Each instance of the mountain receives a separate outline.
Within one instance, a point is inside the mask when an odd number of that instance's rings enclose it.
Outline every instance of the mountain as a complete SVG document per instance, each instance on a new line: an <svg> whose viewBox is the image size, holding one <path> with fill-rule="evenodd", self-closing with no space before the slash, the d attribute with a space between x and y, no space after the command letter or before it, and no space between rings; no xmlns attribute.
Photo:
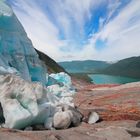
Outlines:
<svg viewBox="0 0 140 140"><path fill-rule="evenodd" d="M92 73L97 71L99 69L103 69L109 66L110 64L104 61L88 60L84 60L86 61L73 61L63 62L59 62L59 66L60 64L64 69L70 73L89 73L93 72Z"/></svg>
<svg viewBox="0 0 140 140"><path fill-rule="evenodd" d="M126 76L134 78L140 78L140 56L136 57L127 58L119 61L118 61L115 63L109 63L105 61L97 61L93 60L77 61L59 62L59 66L60 64L64 69L70 73L99 73L104 74L115 75Z"/></svg>
<svg viewBox="0 0 140 140"><path fill-rule="evenodd" d="M43 61L47 67L48 68L48 72L51 73L65 72L65 69L62 67L51 58L42 52L36 49L35 49L39 56L39 59Z"/></svg>
<svg viewBox="0 0 140 140"><path fill-rule="evenodd" d="M140 56L136 57L127 58L122 60L121 60L116 63L112 64L103 70L101 70L101 73L104 73L114 75L126 76L136 78L140 78Z"/></svg>

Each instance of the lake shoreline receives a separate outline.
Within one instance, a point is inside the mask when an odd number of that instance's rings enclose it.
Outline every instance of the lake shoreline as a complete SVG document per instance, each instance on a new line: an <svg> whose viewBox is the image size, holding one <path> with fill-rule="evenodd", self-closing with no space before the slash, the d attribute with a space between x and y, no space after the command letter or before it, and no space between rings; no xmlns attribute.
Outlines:
<svg viewBox="0 0 140 140"><path fill-rule="evenodd" d="M140 78L136 78L129 76L114 75L112 74L98 73L70 73L71 76L80 80L87 81L85 82L92 84L90 83L95 84L122 84L134 82L140 81ZM101 78L100 79L105 82L97 82L96 83L96 79L93 79L93 77L89 75L98 76L96 75L101 75ZM110 77L116 82L108 81L108 79L105 79L105 80L104 79L105 75L106 76ZM119 81L116 80L121 80Z"/></svg>
<svg viewBox="0 0 140 140"><path fill-rule="evenodd" d="M109 75L107 74L88 74L88 75L92 80L95 84L124 84L133 82L137 82L140 81L140 79L133 78L124 76Z"/></svg>

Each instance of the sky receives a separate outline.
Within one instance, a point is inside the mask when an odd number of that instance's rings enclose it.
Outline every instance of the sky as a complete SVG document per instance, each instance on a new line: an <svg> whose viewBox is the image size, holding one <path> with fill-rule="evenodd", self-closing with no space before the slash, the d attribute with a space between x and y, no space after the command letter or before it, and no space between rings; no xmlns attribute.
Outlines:
<svg viewBox="0 0 140 140"><path fill-rule="evenodd" d="M85 60L94 60L115 61L133 56L140 56L140 0L7 0L13 9L18 18L22 24L28 36L32 41L34 47L40 50L52 58L57 61Z"/></svg>

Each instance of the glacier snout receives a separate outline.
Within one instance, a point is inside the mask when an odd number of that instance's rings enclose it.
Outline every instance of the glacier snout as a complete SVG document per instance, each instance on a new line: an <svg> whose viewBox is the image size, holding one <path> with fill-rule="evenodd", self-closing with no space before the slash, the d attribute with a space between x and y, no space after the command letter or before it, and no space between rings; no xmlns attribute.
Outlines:
<svg viewBox="0 0 140 140"><path fill-rule="evenodd" d="M5 119L5 123L4 127L13 128L19 128L17 129L23 128L30 125L37 124L41 124L45 122L45 120L49 118L49 117L53 117L54 113L58 111L57 106L66 103L65 101L63 102L62 98L66 98L64 97L59 97L58 95L64 92L72 98L72 96L66 93L70 90L66 89L60 89L63 87L59 87L55 88L53 85L53 90L56 90L53 92L49 90L51 86L47 88L39 83L36 83L28 82L19 77L14 75L9 74L7 75L0 75L0 100L3 111L3 115ZM73 107L73 105L72 101L67 99L67 104L72 105Z"/></svg>
<svg viewBox="0 0 140 140"><path fill-rule="evenodd" d="M35 50L30 39L28 38L26 33L24 29L14 13L10 7L6 4L5 0L0 0L0 108L0 118L4 118L3 122L4 124L3 126L7 128L15 128L19 129L27 127L31 125L40 124L44 124L45 127L51 129L54 121L54 115L58 112L58 114L65 114L62 109L62 105L66 104L74 107L73 96L75 92L72 88L71 79L69 75L63 72L56 74L48 74L46 61L40 60L38 54ZM68 123L69 125L73 122L71 117ZM71 112L71 116L74 116L75 112ZM58 121L56 127L60 128ZM65 126L61 126L61 128L65 128ZM63 120L59 119L60 123Z"/></svg>

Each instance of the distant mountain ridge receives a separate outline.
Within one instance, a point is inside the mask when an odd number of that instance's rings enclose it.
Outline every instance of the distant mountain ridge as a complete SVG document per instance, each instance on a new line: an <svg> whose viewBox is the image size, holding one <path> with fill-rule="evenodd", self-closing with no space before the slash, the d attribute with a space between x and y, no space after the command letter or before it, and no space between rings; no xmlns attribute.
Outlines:
<svg viewBox="0 0 140 140"><path fill-rule="evenodd" d="M59 65L63 67L64 69L70 73L90 73L95 72L99 69L103 69L108 67L110 65L109 63L104 61L90 60L87 60L83 61L73 61L59 62Z"/></svg>
<svg viewBox="0 0 140 140"><path fill-rule="evenodd" d="M106 68L100 71L102 73L115 75L126 76L136 78L140 78L140 56L136 57L132 57L121 60L116 63L112 64Z"/></svg>
<svg viewBox="0 0 140 140"><path fill-rule="evenodd" d="M63 62L58 63L67 71L71 73L97 73L102 74L115 75L131 77L136 78L140 78L140 56L136 56L138 57L132 57L128 58L118 61L115 63L111 63L104 61L89 60L83 61L79 61Z"/></svg>

